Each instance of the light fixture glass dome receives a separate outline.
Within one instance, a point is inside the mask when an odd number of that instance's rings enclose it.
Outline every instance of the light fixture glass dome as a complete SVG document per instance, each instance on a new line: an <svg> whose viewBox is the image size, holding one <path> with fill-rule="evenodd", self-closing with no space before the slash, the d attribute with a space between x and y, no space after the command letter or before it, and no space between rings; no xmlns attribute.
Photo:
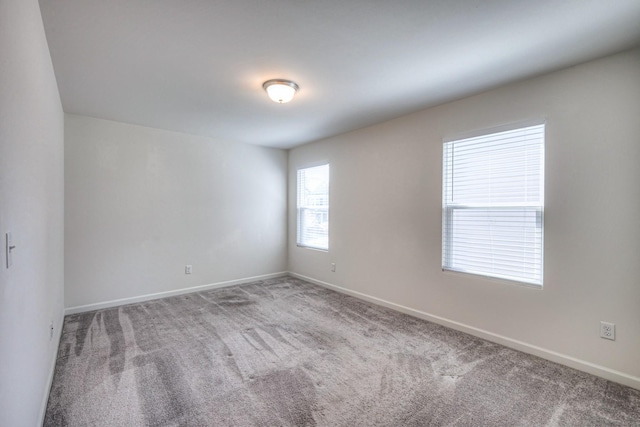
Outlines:
<svg viewBox="0 0 640 427"><path fill-rule="evenodd" d="M280 103L286 103L292 100L295 94L299 90L299 86L295 83L289 80L278 79L268 80L269 81L264 82L263 87L267 93L270 98L275 102Z"/></svg>

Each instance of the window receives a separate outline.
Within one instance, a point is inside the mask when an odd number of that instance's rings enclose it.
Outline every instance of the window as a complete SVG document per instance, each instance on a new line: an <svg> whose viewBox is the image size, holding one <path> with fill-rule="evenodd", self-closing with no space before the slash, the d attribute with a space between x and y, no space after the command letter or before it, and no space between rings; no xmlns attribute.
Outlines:
<svg viewBox="0 0 640 427"><path fill-rule="evenodd" d="M329 206L329 164L297 170L297 211L298 215L297 232L297 245L317 249L328 250Z"/></svg>
<svg viewBox="0 0 640 427"><path fill-rule="evenodd" d="M445 142L443 156L443 269L506 279L538 285L543 285L543 223L544 201L544 144L545 124L535 125L469 138Z"/></svg>

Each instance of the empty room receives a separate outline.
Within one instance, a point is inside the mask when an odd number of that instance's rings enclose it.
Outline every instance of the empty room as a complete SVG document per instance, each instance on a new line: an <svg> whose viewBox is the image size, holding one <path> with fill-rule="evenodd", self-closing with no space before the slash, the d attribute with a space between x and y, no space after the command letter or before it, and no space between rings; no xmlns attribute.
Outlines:
<svg viewBox="0 0 640 427"><path fill-rule="evenodd" d="M0 361L0 426L640 426L640 2L636 0L348 1L220 0L0 0Z"/></svg>

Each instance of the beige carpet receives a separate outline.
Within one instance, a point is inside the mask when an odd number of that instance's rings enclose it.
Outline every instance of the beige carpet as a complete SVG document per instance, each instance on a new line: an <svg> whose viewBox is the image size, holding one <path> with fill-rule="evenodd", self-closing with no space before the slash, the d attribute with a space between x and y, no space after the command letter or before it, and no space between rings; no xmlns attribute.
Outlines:
<svg viewBox="0 0 640 427"><path fill-rule="evenodd" d="M292 278L287 277L74 315L66 317L45 423L46 426L576 426L640 426L640 392L617 384L452 330L402 314Z"/></svg>

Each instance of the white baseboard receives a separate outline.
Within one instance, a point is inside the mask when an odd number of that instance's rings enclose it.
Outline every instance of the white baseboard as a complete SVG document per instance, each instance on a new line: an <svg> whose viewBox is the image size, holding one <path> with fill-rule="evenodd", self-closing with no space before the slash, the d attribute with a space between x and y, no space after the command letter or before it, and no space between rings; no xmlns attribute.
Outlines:
<svg viewBox="0 0 640 427"><path fill-rule="evenodd" d="M506 337L458 322L434 315L362 293L348 289L293 272L289 272L290 275L327 288L382 306L428 321L500 344L510 348L540 357L602 378L640 390L640 378L618 371L540 347Z"/></svg>
<svg viewBox="0 0 640 427"><path fill-rule="evenodd" d="M65 315L64 310L60 313L60 317L56 321L56 325L58 325L56 335L51 338L53 341L55 348L51 359L48 380L44 392L39 415L39 425L43 425L45 418L47 406L51 388L53 382L61 338L64 322L64 317Z"/></svg>
<svg viewBox="0 0 640 427"><path fill-rule="evenodd" d="M146 301L168 297L178 295L225 287L262 280L284 276L289 272L280 272L222 282L215 283L169 291L162 292L131 297L90 304L79 306L65 308L64 315L74 314L96 310Z"/></svg>

